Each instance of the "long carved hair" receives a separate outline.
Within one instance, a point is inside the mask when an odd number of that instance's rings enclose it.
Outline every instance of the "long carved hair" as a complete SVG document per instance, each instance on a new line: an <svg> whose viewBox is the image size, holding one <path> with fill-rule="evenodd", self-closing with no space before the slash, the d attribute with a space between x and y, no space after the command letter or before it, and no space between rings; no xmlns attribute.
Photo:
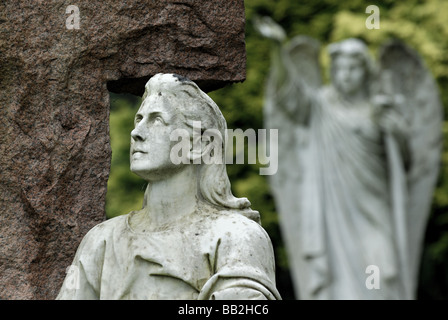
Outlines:
<svg viewBox="0 0 448 320"><path fill-rule="evenodd" d="M225 119L216 103L193 82L187 78L174 74L166 74L160 73L155 75L149 80L145 86L145 92L143 96L143 100L152 93L159 92L167 92L173 96L178 101L179 105L178 109L181 114L184 126L192 130L193 126L193 121L200 121L201 125L201 133L208 129L213 129L218 130L221 135L222 139L221 161L217 161L209 164L205 163L195 164L199 166L199 197L203 200L223 210L235 210L259 223L259 213L250 208L251 202L246 198L238 198L233 195L231 191L231 185L227 174L225 160L227 136L227 124Z"/></svg>

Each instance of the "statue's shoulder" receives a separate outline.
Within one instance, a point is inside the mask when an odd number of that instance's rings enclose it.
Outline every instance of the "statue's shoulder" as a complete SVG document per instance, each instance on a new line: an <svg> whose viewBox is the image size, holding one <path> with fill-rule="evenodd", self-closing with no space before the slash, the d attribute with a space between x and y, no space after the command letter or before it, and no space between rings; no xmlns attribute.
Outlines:
<svg viewBox="0 0 448 320"><path fill-rule="evenodd" d="M240 262L253 257L262 257L267 260L272 257L273 251L272 244L269 236L259 223L246 217L237 211L226 211L217 213L214 218L210 217L206 227L206 231L202 239L203 248L204 252L219 252L218 255L222 261L234 261L233 258ZM251 263L246 260L245 263Z"/></svg>
<svg viewBox="0 0 448 320"><path fill-rule="evenodd" d="M318 88L315 96L316 100L316 103L314 107L318 107L323 106L330 104L339 103L340 99L338 92L332 84L327 84Z"/></svg>
<svg viewBox="0 0 448 320"><path fill-rule="evenodd" d="M216 219L213 219L212 222L211 229L215 232L222 236L229 237L233 238L236 242L245 239L267 239L268 237L267 233L259 223L249 218L237 211L231 210L227 210L225 211L218 211L216 215Z"/></svg>
<svg viewBox="0 0 448 320"><path fill-rule="evenodd" d="M109 219L98 224L88 231L83 240L85 242L92 241L105 240L118 229L122 229L126 228L127 220L127 215L121 215Z"/></svg>
<svg viewBox="0 0 448 320"><path fill-rule="evenodd" d="M336 92L333 85L331 84L326 84L328 85L321 86L318 90L318 96L324 97L327 98L332 98L336 96Z"/></svg>

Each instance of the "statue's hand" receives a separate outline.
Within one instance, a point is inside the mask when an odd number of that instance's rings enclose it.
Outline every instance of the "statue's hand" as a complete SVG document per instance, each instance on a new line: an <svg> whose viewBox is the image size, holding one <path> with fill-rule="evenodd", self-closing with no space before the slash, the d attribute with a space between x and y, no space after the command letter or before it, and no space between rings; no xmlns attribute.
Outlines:
<svg viewBox="0 0 448 320"><path fill-rule="evenodd" d="M275 41L282 42L286 39L286 34L283 28L279 25L271 18L267 16L261 17L256 16L254 19L253 23L256 30L263 36L270 39Z"/></svg>
<svg viewBox="0 0 448 320"><path fill-rule="evenodd" d="M398 113L395 111L397 108L401 108L401 106L404 102L404 98L400 95L384 94L377 94L372 97L371 102L374 106L375 114L376 114L378 118L382 117L384 113L387 113L389 109L394 109L395 113Z"/></svg>
<svg viewBox="0 0 448 320"><path fill-rule="evenodd" d="M375 108L381 111L386 108L388 108L392 107L394 103L393 99L390 95L378 94L374 96L373 95L372 102L374 104Z"/></svg>
<svg viewBox="0 0 448 320"><path fill-rule="evenodd" d="M406 122L403 116L397 111L393 108L387 107L389 108L384 109L381 116L379 120L379 126L384 132L388 132L392 134L397 134L401 136L406 136L408 133L408 129L409 127Z"/></svg>

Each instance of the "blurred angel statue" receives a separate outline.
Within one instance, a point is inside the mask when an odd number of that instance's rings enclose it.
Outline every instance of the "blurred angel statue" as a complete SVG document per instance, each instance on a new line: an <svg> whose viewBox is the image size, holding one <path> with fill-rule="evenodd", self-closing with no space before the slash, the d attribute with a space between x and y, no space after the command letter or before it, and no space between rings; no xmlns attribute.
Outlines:
<svg viewBox="0 0 448 320"><path fill-rule="evenodd" d="M367 46L360 40L352 38L328 45L331 84L323 85L319 60L320 44L315 40L305 36L297 36L288 41L284 30L269 17L256 18L254 25L258 32L273 41L270 76L267 83L264 116L266 128L279 130L279 162L277 174L269 177L280 218L280 225L288 254L294 288L299 299L415 299L422 244L434 189L438 174L442 140L442 108L437 86L418 54L400 42L393 41L382 46L377 63L370 57Z"/></svg>

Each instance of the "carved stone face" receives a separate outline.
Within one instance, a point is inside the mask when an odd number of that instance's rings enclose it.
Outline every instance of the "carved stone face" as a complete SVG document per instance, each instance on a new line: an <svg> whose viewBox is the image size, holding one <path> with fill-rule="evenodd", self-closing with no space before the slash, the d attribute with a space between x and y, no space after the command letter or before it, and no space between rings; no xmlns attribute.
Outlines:
<svg viewBox="0 0 448 320"><path fill-rule="evenodd" d="M147 97L143 102L135 116L134 123L134 128L131 133L130 160L130 167L131 171L148 181L161 180L178 171L182 168L183 164L175 165L170 159L170 153L172 146L170 139L170 133L175 129L179 127L178 112L176 112L175 102L172 96L160 93L156 93Z"/></svg>
<svg viewBox="0 0 448 320"><path fill-rule="evenodd" d="M360 58L353 55L347 55L341 54L335 59L334 64L333 82L336 88L342 93L346 95L353 95L358 91L365 85L366 71L365 67L363 63Z"/></svg>

